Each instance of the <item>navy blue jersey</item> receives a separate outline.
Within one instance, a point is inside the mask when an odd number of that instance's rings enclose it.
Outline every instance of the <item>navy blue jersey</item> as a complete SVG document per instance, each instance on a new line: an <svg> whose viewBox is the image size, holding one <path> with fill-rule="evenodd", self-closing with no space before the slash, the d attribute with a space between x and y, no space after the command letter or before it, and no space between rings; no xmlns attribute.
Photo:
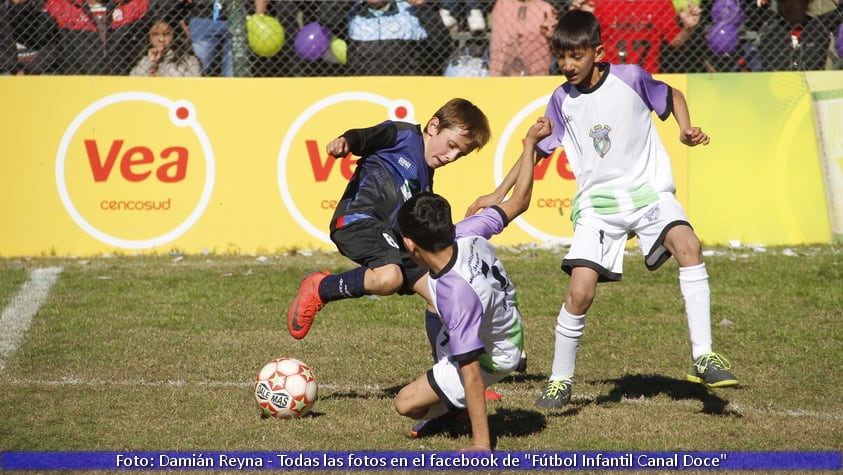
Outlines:
<svg viewBox="0 0 843 475"><path fill-rule="evenodd" d="M354 174L348 184L332 219L331 226L332 230L362 219L376 219L390 224L394 229L398 228L396 219L398 210L407 199L422 191L432 191L433 168L428 167L424 159L424 142L420 125L394 121L386 121L373 127L349 130L342 135L346 140L351 153L359 157Z"/></svg>

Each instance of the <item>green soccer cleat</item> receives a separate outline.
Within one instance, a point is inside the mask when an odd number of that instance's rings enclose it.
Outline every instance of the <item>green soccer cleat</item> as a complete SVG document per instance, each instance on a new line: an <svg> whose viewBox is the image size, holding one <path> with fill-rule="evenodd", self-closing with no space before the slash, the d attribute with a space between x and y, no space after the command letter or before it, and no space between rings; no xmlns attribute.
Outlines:
<svg viewBox="0 0 843 475"><path fill-rule="evenodd" d="M571 396L571 380L558 380L554 381L549 381L545 387L541 395L535 402L535 407L542 409L560 409L566 405L569 401Z"/></svg>
<svg viewBox="0 0 843 475"><path fill-rule="evenodd" d="M716 353L709 353L701 356L691 363L686 379L691 382L703 384L709 387L730 387L739 385L739 381L732 373L728 371L731 367L731 363L724 357Z"/></svg>

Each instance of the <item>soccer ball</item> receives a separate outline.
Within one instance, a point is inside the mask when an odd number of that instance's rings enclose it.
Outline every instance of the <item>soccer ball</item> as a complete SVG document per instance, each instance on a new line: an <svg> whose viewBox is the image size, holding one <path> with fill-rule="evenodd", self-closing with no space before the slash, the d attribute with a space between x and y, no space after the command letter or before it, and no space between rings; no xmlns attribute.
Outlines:
<svg viewBox="0 0 843 475"><path fill-rule="evenodd" d="M298 418L308 413L317 400L317 382L311 368L301 361L293 358L279 358L271 361L262 368L257 376L254 388L255 399L263 418L276 418L287 419Z"/></svg>

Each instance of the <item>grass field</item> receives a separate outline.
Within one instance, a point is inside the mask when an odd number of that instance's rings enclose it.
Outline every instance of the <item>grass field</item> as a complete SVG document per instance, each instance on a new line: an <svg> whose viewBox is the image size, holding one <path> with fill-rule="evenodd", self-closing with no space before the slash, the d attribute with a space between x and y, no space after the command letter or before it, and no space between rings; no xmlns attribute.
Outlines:
<svg viewBox="0 0 843 475"><path fill-rule="evenodd" d="M268 256L190 256L0 259L0 307L10 309L34 269L57 267L62 271L19 342L0 346L0 451L242 450L247 451L452 451L471 444L466 430L414 441L407 434L412 422L396 414L391 401L399 388L429 368L431 360L424 332L422 299L415 297L366 298L329 304L319 315L309 337L298 342L288 335L284 315L304 272L315 269L346 270L350 262L333 253ZM843 445L843 250L838 244L760 250L719 248L707 253L706 261L711 278L714 348L728 357L743 385L735 389L710 390L683 380L689 362L687 329L674 260L655 273L646 272L639 253L627 255L623 283L600 285L580 351L572 403L560 412L539 412L532 405L548 375L552 356L555 319L568 279L558 268L564 250L527 247L498 250L517 288L526 327L527 370L493 386L504 398L488 405L497 451L839 451ZM252 383L259 368L269 359L292 355L312 365L320 384L320 397L310 417L291 421L261 419L252 395Z"/></svg>

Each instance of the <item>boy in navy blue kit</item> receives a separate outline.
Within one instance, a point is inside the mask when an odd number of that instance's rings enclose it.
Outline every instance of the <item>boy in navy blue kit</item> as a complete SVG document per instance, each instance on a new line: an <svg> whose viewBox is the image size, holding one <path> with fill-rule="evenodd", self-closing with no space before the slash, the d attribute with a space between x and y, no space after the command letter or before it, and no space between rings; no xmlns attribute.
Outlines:
<svg viewBox="0 0 843 475"><path fill-rule="evenodd" d="M288 311L288 330L294 338L300 339L306 336L316 315L328 302L367 295L418 294L430 301L423 277L429 270L414 263L404 248L396 221L399 208L410 196L432 189L434 170L481 148L489 141L491 134L487 117L477 106L465 99L455 98L443 105L428 121L423 129L416 124L388 120L369 128L348 130L326 146L327 154L341 158L350 152L361 157L331 220L330 235L340 253L360 266L338 274L313 272L305 276ZM428 319L439 318L428 310Z"/></svg>

